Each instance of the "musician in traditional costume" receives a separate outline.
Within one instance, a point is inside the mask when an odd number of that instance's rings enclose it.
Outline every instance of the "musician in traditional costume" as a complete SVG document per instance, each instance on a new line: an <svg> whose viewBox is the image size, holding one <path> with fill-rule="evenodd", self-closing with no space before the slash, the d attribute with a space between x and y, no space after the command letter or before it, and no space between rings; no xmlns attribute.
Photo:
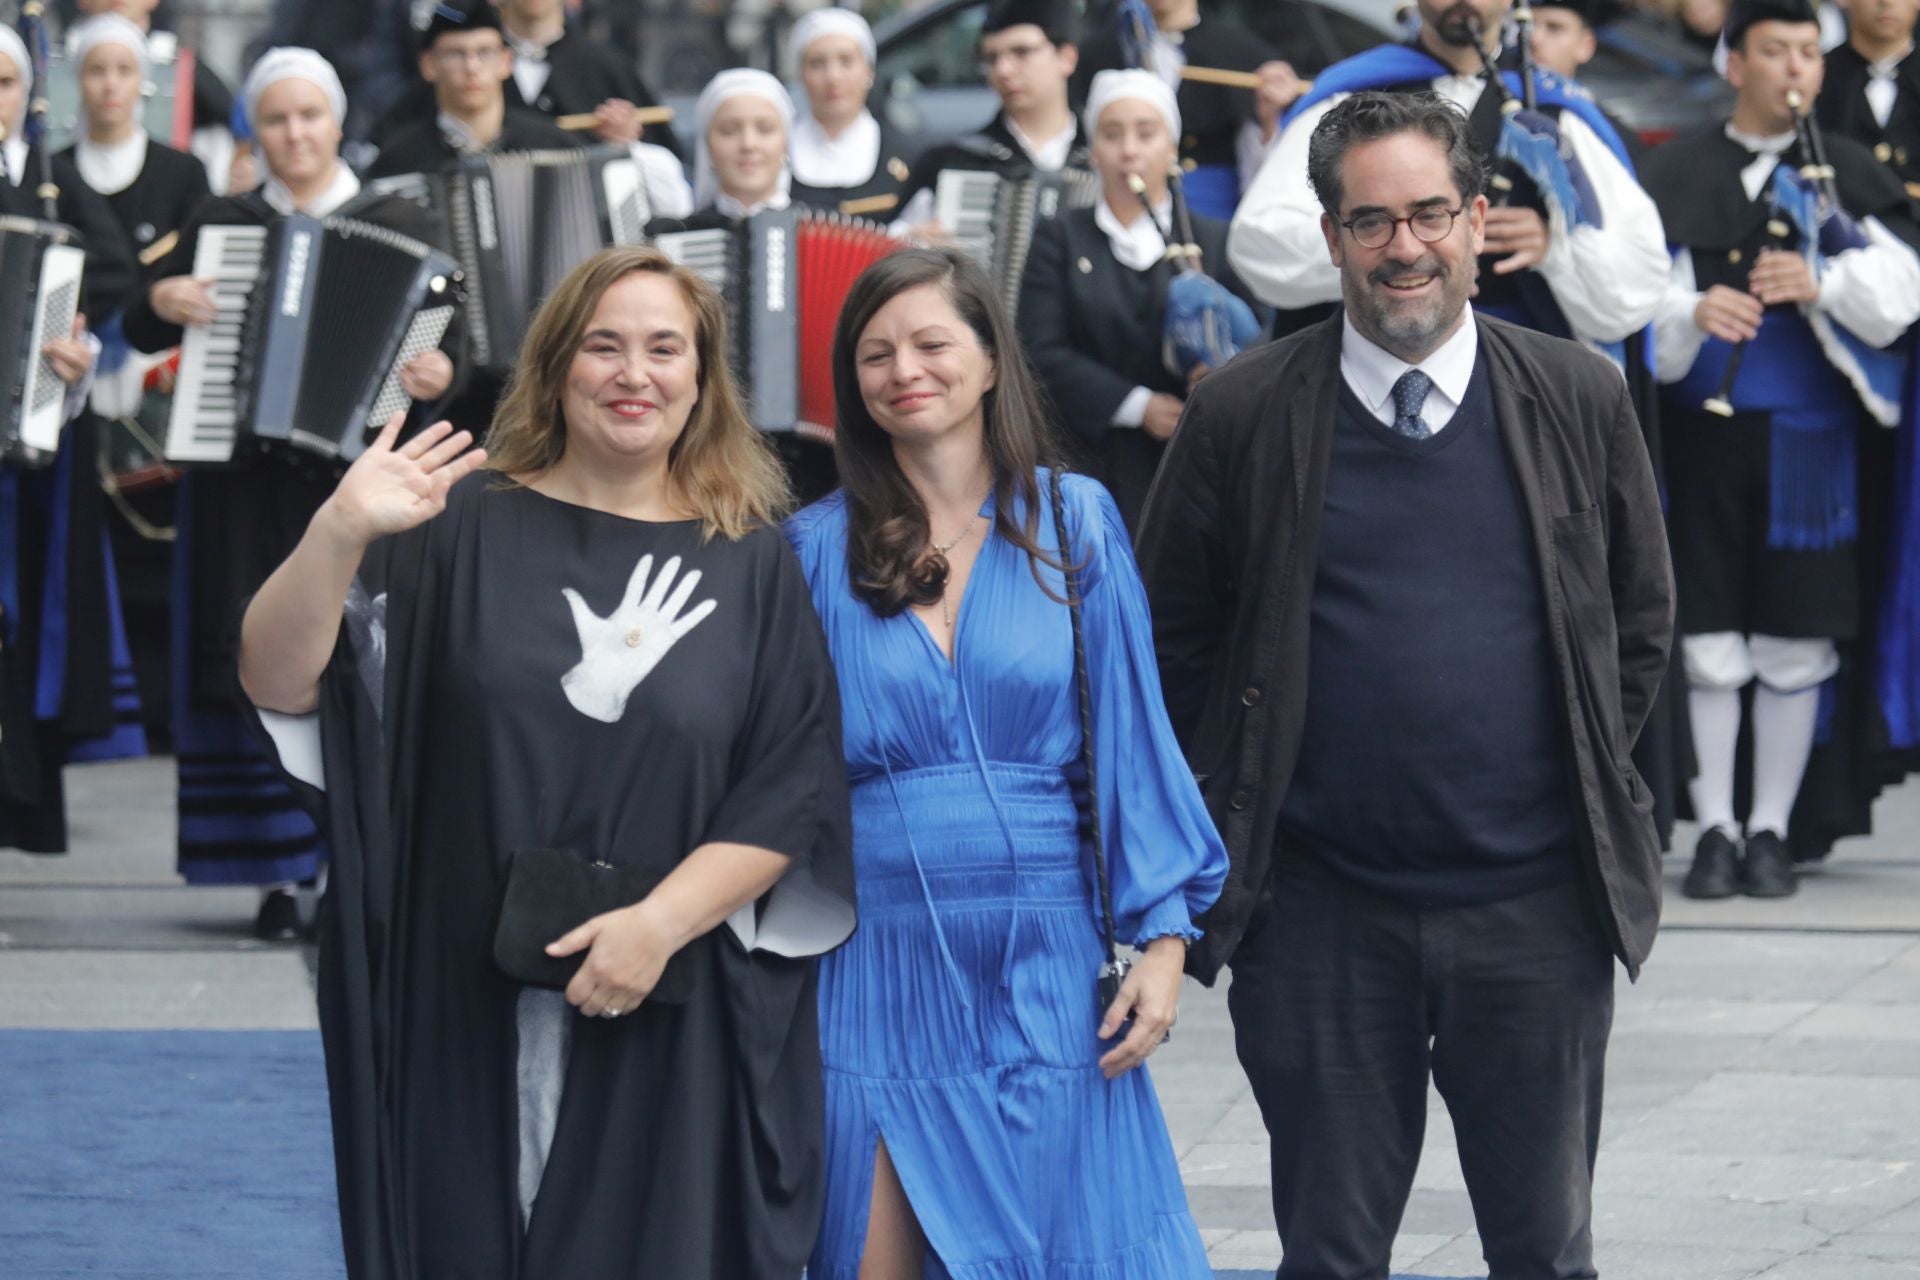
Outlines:
<svg viewBox="0 0 1920 1280"><path fill-rule="evenodd" d="M1869 147L1877 159L1891 167L1913 197L1920 199L1920 56L1915 55L1915 22L1920 13L1920 0L1848 0L1848 41L1826 54L1825 79L1816 105L1819 122L1829 135L1845 135Z"/></svg>
<svg viewBox="0 0 1920 1280"><path fill-rule="evenodd" d="M434 91L434 115L420 118L393 135L382 147L367 176L376 178L405 173L438 172L470 154L571 148L584 145L582 137L556 127L548 117L508 103L504 86L511 76L513 60L502 31L499 12L490 0L458 0L433 6L420 36L419 72Z"/></svg>
<svg viewBox="0 0 1920 1280"><path fill-rule="evenodd" d="M215 193L246 189L255 170L249 142L237 142L233 130L235 100L231 89L204 59L195 57L192 73L192 133L189 150L202 162ZM75 8L84 18L114 13L133 23L146 37L149 63L173 62L182 48L175 32L154 28L154 17L160 0L76 0Z"/></svg>
<svg viewBox="0 0 1920 1280"><path fill-rule="evenodd" d="M508 92L521 104L554 118L592 113L599 119L593 134L602 142L627 144L645 140L680 156L680 145L670 126L662 125L646 130L635 116L639 108L658 105L655 97L641 79L631 58L614 46L597 42L567 22L568 5L562 0L501 0L499 7L504 31L514 55L514 74Z"/></svg>
<svg viewBox="0 0 1920 1280"><path fill-rule="evenodd" d="M1107 487L1128 527L1133 528L1167 441L1179 420L1188 392L1208 368L1169 369L1166 348L1167 293L1179 267L1168 256L1169 236L1178 244L1186 229L1176 219L1167 176L1183 120L1173 93L1153 72L1112 70L1094 76L1084 117L1095 165L1102 178L1103 199L1091 208L1069 210L1039 225L1027 263L1017 324L1030 359L1059 413L1091 462L1090 472ZM1255 300L1232 273L1226 257L1227 223L1195 213L1190 224L1204 261L1248 305ZM1139 196L1128 185L1133 177L1145 186Z"/></svg>
<svg viewBox="0 0 1920 1280"><path fill-rule="evenodd" d="M389 432L361 458L245 614L239 674L289 773L329 816L337 861L322 922L319 1009L329 1071L342 1233L350 1280L670 1280L764 1280L801 1275L821 1217L826 1140L814 956L843 942L855 926L848 798L834 670L803 576L776 523L787 499L777 464L747 421L726 373L726 312L710 286L646 246L605 250L573 270L535 317L484 459L438 425L406 446Z"/></svg>
<svg viewBox="0 0 1920 1280"><path fill-rule="evenodd" d="M125 18L109 12L86 20L68 33L67 45L80 83L80 126L73 145L53 157L54 180L62 188L89 189L105 199L128 258L156 260L167 252L178 231L211 193L201 160L148 136L141 115L142 86L152 73L146 34ZM171 544L158 534L171 530L175 516L175 488L169 483L152 483L136 491L118 490L107 517L139 700L149 739L165 742L170 726L169 628ZM96 429L120 433L113 420L139 420L147 401L147 383L163 357L144 358L130 352L116 316L101 316L102 361L90 395ZM142 443L125 437L126 450L115 448L116 475L131 469L118 463L138 449L148 466L154 460Z"/></svg>
<svg viewBox="0 0 1920 1280"><path fill-rule="evenodd" d="M1559 155L1544 195L1489 208L1476 309L1606 350L1622 364L1635 353L1620 348L1649 325L1666 277L1667 261L1658 215L1633 175L1624 144L1584 91L1543 70L1533 77L1538 108L1507 124L1503 105L1524 93L1520 78L1509 74L1491 86L1483 71L1499 51L1499 34L1510 0L1420 1L1421 31L1411 44L1382 46L1328 68L1286 114L1283 129L1233 219L1229 248L1236 271L1263 299L1282 311L1279 328L1289 331L1328 313L1339 295L1338 273L1326 259L1319 206L1306 181L1309 139L1317 122L1339 99L1359 89L1432 89L1467 111L1478 149L1490 159L1517 140Z"/></svg>
<svg viewBox="0 0 1920 1280"><path fill-rule="evenodd" d="M1140 51L1139 65L1160 75L1175 93L1184 129L1178 139L1188 201L1195 212L1223 220L1231 219L1241 192L1252 180L1278 130L1282 113L1303 92L1303 82L1263 39L1234 21L1205 12L1200 0L1146 0L1153 27L1144 33L1151 46ZM1085 39L1074 85L1076 100L1083 100L1097 72L1131 66L1120 33L1112 26ZM1259 89L1186 78L1186 68L1248 73L1259 78Z"/></svg>
<svg viewBox="0 0 1920 1280"><path fill-rule="evenodd" d="M100 346L85 324L84 307L100 308L131 280L131 261L112 232L112 215L83 189L56 199L43 185L49 178L44 155L27 138L27 84L35 71L26 44L12 26L0 25L0 130L8 180L0 183L0 212L19 217L69 222L81 214L99 247L82 270L90 274L98 260L100 280L85 280L71 328L26 357L45 366L67 389L57 411L58 440L35 442L0 431L0 659L0 845L42 854L65 852L66 836L62 766L73 761L144 753L97 482L93 481L93 435L76 437L69 424L83 411L86 384ZM8 370L14 425L23 427L32 394L24 370ZM31 275L33 319L53 301L38 294L41 275Z"/></svg>
<svg viewBox="0 0 1920 1280"><path fill-rule="evenodd" d="M1657 326L1671 515L1688 694L1699 771L1690 796L1703 831L1684 888L1693 897L1785 896L1795 892L1794 857L1823 855L1835 837L1865 831L1885 763L1869 744L1888 735L1875 693L1877 605L1885 575L1895 431L1912 432L1909 329L1920 316L1920 233L1901 183L1861 143L1840 134L1800 142L1790 94L1806 109L1820 89L1823 65L1816 14L1803 0L1738 0L1727 25L1727 75L1738 96L1730 119L1651 151L1644 172L1674 250ZM1744 731L1751 740L1751 799L1743 827L1736 806L1736 746ZM1913 674L1881 667L1880 678Z"/></svg>
<svg viewBox="0 0 1920 1280"><path fill-rule="evenodd" d="M932 147L917 160L907 183L897 227L932 236L944 234L936 219L935 187L940 173L951 171L984 171L1012 177L1037 172L1092 174L1088 141L1070 104L1069 82L1078 64L1079 21L1073 0L991 0L982 27L978 46L982 75L1000 99L1001 110L983 130Z"/></svg>
<svg viewBox="0 0 1920 1280"><path fill-rule="evenodd" d="M235 467L195 472L182 485L174 564L176 752L181 776L179 851L181 872L190 883L255 884L264 888L257 928L263 937L286 939L295 935L293 885L316 877L322 849L312 821L254 747L233 701L233 622L237 608L293 546L339 477L334 464L279 455ZM263 55L246 78L245 97L270 176L257 191L209 199L182 230L177 246L154 267L154 280L126 311L123 329L136 350L158 351L180 344L185 326L209 324L220 314L207 280L192 276L199 228L212 225L266 225L295 211L313 216L347 215L430 243L432 221L416 204L396 196L366 194L338 153L347 100L332 66L311 50L279 47ZM431 350L414 359L402 373L402 385L417 401L437 402L454 382L454 368L446 353Z"/></svg>
<svg viewBox="0 0 1920 1280"><path fill-rule="evenodd" d="M792 76L805 86L808 107L795 123L791 141L792 197L801 204L861 216L893 218L898 212L899 196L910 175L910 152L902 135L870 112L867 100L874 83L876 52L874 38L868 22L852 10L829 6L813 10L793 26L788 47Z"/></svg>

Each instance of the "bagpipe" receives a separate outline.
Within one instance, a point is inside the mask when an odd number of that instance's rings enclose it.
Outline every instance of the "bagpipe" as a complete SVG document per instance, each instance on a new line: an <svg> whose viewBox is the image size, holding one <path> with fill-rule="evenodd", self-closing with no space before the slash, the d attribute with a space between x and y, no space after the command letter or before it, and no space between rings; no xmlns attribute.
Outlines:
<svg viewBox="0 0 1920 1280"><path fill-rule="evenodd" d="M1166 259L1175 264L1175 274L1168 287L1163 318L1162 357L1164 367L1178 378L1189 378L1196 368L1218 369L1260 338L1262 327L1248 304L1206 273L1176 163L1170 166L1168 178L1174 226L1159 228L1167 244ZM1143 177L1130 173L1128 185L1158 228L1158 219Z"/></svg>
<svg viewBox="0 0 1920 1280"><path fill-rule="evenodd" d="M1502 117L1488 181L1490 206L1498 208L1509 205L1526 182L1537 195L1549 220L1564 231L1580 225L1597 225L1600 221L1598 196L1553 117L1539 110L1539 85L1541 74L1531 57L1532 15L1530 7L1522 0L1513 13L1519 59L1520 96L1516 97L1488 48L1479 22L1469 24L1489 90L1500 97Z"/></svg>
<svg viewBox="0 0 1920 1280"><path fill-rule="evenodd" d="M1128 185L1161 232L1176 273L1168 288L1163 321L1162 358L1167 371L1184 380L1198 367L1219 368L1260 338L1261 327L1250 306L1208 274L1194 231L1182 169L1176 157L1167 174L1173 226L1160 226L1143 178L1129 174ZM1123 0L1116 10L1124 59L1131 68L1151 70L1154 21L1143 0ZM1183 78L1255 88L1261 83L1257 75L1188 66L1182 69Z"/></svg>
<svg viewBox="0 0 1920 1280"><path fill-rule="evenodd" d="M1872 243L1863 226L1843 209L1820 129L1809 106L1797 91L1788 91L1787 100L1794 123L1802 164L1797 170L1782 163L1775 168L1768 183L1769 216L1766 224L1771 248L1800 252L1817 280L1823 260ZM1912 363L1911 341L1905 338L1886 348L1872 347L1817 309L1809 309L1806 319L1829 362L1846 377L1870 415L1884 427L1899 425ZM1745 339L1734 345L1717 392L1703 403L1703 409L1725 418L1733 415L1732 395L1748 343Z"/></svg>

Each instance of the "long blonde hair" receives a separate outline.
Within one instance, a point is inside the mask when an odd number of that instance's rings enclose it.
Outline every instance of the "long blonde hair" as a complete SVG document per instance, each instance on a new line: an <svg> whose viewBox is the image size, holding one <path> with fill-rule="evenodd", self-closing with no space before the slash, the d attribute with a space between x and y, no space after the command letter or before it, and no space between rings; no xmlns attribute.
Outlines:
<svg viewBox="0 0 1920 1280"><path fill-rule="evenodd" d="M706 281L649 245L602 250L573 269L541 306L529 327L511 383L495 414L486 443L489 468L512 478L543 472L558 464L567 446L561 395L582 337L606 290L630 273L652 272L675 282L693 317L698 386L698 399L668 458L669 479L677 496L703 524L703 536L736 540L757 527L778 522L793 505L786 474L773 449L748 420L726 357L729 349L724 302Z"/></svg>

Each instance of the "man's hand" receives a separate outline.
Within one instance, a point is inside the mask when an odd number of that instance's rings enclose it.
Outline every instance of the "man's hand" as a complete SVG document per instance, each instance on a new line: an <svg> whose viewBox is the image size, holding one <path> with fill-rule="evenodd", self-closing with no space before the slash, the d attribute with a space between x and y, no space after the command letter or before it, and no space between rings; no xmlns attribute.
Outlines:
<svg viewBox="0 0 1920 1280"><path fill-rule="evenodd" d="M643 129L637 118L638 109L635 104L623 99L613 98L604 101L596 107L594 113L598 122L594 129L595 136L602 142L629 146L640 139Z"/></svg>
<svg viewBox="0 0 1920 1280"><path fill-rule="evenodd" d="M1730 343L1756 338L1763 318L1764 305L1754 296L1728 286L1716 284L1705 291L1694 310L1694 324L1710 337Z"/></svg>
<svg viewBox="0 0 1920 1280"><path fill-rule="evenodd" d="M1508 255L1492 265L1493 273L1503 275L1538 266L1544 259L1550 247L1549 229L1542 215L1536 210L1529 208L1498 207L1488 209L1485 220L1484 253L1491 255Z"/></svg>
<svg viewBox="0 0 1920 1280"><path fill-rule="evenodd" d="M428 402L439 400L451 385L454 373L452 361L442 350L435 349L420 353L400 369L399 385L411 399Z"/></svg>
<svg viewBox="0 0 1920 1280"><path fill-rule="evenodd" d="M1255 92L1255 114L1266 140L1271 141L1278 130L1280 117L1306 90L1308 82L1302 81L1286 61L1272 59L1254 70L1262 82Z"/></svg>
<svg viewBox="0 0 1920 1280"><path fill-rule="evenodd" d="M1164 392L1156 392L1151 395L1146 407L1141 428L1152 438L1159 441L1168 440L1174 433L1184 408L1184 401L1178 397Z"/></svg>
<svg viewBox="0 0 1920 1280"><path fill-rule="evenodd" d="M1811 304L1818 301L1820 289L1807 258L1798 252L1775 248L1764 248L1757 256L1755 265L1749 276L1749 290L1763 305L1796 304Z"/></svg>

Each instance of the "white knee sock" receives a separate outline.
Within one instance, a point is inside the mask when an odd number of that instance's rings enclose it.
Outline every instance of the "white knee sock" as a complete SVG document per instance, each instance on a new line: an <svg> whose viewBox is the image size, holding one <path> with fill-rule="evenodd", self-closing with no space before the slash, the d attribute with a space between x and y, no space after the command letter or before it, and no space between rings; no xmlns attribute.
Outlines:
<svg viewBox="0 0 1920 1280"><path fill-rule="evenodd" d="M1755 690L1753 717L1754 754L1753 801L1747 824L1749 834L1767 831L1784 836L1813 745L1819 709L1819 686L1785 694L1760 683Z"/></svg>
<svg viewBox="0 0 1920 1280"><path fill-rule="evenodd" d="M1702 829L1719 827L1732 837L1739 832L1734 810L1735 756L1741 717L1740 690L1691 685L1687 696L1699 772L1688 786L1695 816Z"/></svg>

